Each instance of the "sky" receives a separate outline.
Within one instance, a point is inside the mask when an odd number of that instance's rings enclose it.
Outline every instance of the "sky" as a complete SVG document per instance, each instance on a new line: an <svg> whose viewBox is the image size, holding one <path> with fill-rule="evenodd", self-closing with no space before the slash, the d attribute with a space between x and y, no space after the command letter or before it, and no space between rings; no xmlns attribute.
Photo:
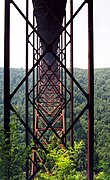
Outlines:
<svg viewBox="0 0 110 180"><path fill-rule="evenodd" d="M94 0L94 54L94 67L97 68L101 68L110 67L110 19L110 0ZM10 40L11 38L10 45L10 67L18 68L25 67L25 21L12 5L11 6L11 19ZM74 67L81 68L87 68L88 64L88 37L87 20L88 22L87 15L87 5L84 6L84 7L76 17L73 22L74 22L74 45L73 49L74 55ZM0 67L4 67L4 4L5 0L0 0L1 1L0 6ZM25 13L25 0L15 0L15 1L23 12ZM76 10L83 1L81 0L74 0L74 13ZM33 66L32 65L32 49L30 46L29 51L29 67ZM32 2L33 1L29 0L30 10L29 15L31 23L32 21ZM69 0L67 0L67 7L66 11L67 15L67 20L69 20ZM68 49L67 58L67 64L69 68L69 51Z"/></svg>

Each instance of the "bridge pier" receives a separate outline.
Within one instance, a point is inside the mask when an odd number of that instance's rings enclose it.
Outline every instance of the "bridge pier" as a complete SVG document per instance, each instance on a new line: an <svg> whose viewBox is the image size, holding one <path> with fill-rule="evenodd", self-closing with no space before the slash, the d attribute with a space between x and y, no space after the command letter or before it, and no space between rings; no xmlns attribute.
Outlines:
<svg viewBox="0 0 110 180"><path fill-rule="evenodd" d="M37 12L40 17L39 12L34 10L33 17L33 22L30 22L28 17L29 9L28 4L28 0L26 2L26 15L24 14L14 1L5 0L5 22L4 55L4 128L8 138L7 144L10 144L10 117L11 111L15 113L19 118L24 127L26 134L26 146L29 147L29 136L34 139L35 145L35 149L33 149L32 166L32 172L29 166L29 161L27 161L26 166L26 180L33 179L35 175L39 170L39 164L36 159L41 163L42 162L45 170L48 171L47 167L43 163L42 159L39 155L37 151L37 147L39 147L45 151L45 153L49 142L49 138L46 133L50 131L60 140L65 147L68 133L70 137L70 144L73 148L74 144L73 131L74 126L86 110L88 111L88 180L93 180L93 167L94 135L94 71L93 48L93 0L85 0L73 14L73 2L74 1L70 0L71 8L70 13L71 15L69 21L66 21L65 10L66 0L64 3L63 10L60 12L60 7L58 12L64 15L60 18L56 16L59 14L55 14L54 9L46 6L46 10L43 21L44 20L48 19L47 24L49 25L50 22L49 19L50 18L52 25L48 34L50 26L45 25L45 22L41 23L39 19L35 22ZM25 76L11 94L10 91L10 4L15 8L26 22L26 68L25 66L26 72ZM88 11L88 93L84 90L74 77L73 66L73 49L74 51L73 42L73 33L74 19L82 9L85 5L87 3ZM26 112L25 119L22 118L14 108L14 106L11 101L23 83L26 83L26 92L25 90L26 100L25 104L26 106ZM83 94L87 101L87 102L84 108L77 116L77 117L73 119L74 103L73 105L74 92L73 94L74 87L74 83ZM33 131L29 125L29 121L28 112L29 108L28 103L31 103L33 110ZM28 49L30 44L33 49L33 65L29 70L28 63L29 60L28 55ZM70 106L70 122L69 127L67 126L66 117L68 103ZM68 45L70 50L70 71L67 67L67 49ZM29 85L28 78L33 74L33 80L31 90L29 90ZM70 89L67 89L67 76L70 81ZM53 18L57 22L56 29L53 28ZM34 7L36 10L37 1L33 1ZM33 36L33 42L29 41L31 36ZM47 26L47 31L44 30L44 26ZM29 26L31 29L31 34L28 30ZM49 12L52 16L46 16ZM9 170L7 177L9 180ZM67 36L69 36L69 40L67 40ZM51 40L50 35L53 36ZM68 27L70 31L68 33Z"/></svg>

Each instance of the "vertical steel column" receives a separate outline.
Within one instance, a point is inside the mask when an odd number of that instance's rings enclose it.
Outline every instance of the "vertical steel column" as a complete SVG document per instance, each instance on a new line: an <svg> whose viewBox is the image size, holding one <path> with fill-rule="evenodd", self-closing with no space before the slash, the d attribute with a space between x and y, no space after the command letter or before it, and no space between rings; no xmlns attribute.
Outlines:
<svg viewBox="0 0 110 180"><path fill-rule="evenodd" d="M67 76L65 70L64 72L64 78L65 92L64 90L65 94L65 104L66 102L67 95L66 92L67 80ZM66 126L67 126L66 122L66 118L67 112L66 107L65 105L64 114L64 135L66 132ZM64 61L65 64L65 68L67 64L66 63L66 31L65 29L64 36L64 40L65 54L65 63ZM64 25L65 27L66 23L66 10L65 12ZM64 142L66 148L66 137L65 135Z"/></svg>
<svg viewBox="0 0 110 180"><path fill-rule="evenodd" d="M10 118L10 0L5 0L5 26L4 41L4 128L6 133L10 132L10 126L9 128ZM6 135L9 137L9 134Z"/></svg>
<svg viewBox="0 0 110 180"><path fill-rule="evenodd" d="M36 153L34 148L33 153L33 159L32 170L31 174L34 174L36 171ZM36 125L36 122L35 109L33 105L33 133L35 137L36 135L36 130L35 132L36 127L35 129ZM36 55L35 50L35 41L36 43L35 38L35 32L33 32L33 65L34 67L35 59L35 53ZM37 77L36 73L37 75L37 73L35 69L33 71L33 88L35 85L35 79L37 79L36 75ZM34 9L33 12L33 26L35 29L35 22ZM34 89L33 90L33 99L35 102L35 92L36 88ZM34 139L33 140L34 142Z"/></svg>
<svg viewBox="0 0 110 180"><path fill-rule="evenodd" d="M28 23L26 20L26 76L28 72ZM28 76L26 79L26 124L28 128ZM27 160L26 163L26 180L28 180L29 174L28 170L29 168L28 169L29 164L29 160ZM29 136L27 128L26 130L26 147L28 147L29 143ZM26 17L28 21L28 14L29 4L28 0L26 0Z"/></svg>
<svg viewBox="0 0 110 180"><path fill-rule="evenodd" d="M73 76L73 21L71 21L70 28L71 39L70 48L70 72ZM71 95L70 106L70 127L73 123L73 81L71 77L70 82L70 91ZM73 142L73 126L70 131L70 145L72 148L74 143ZM70 0L70 17L72 17L73 13L73 0Z"/></svg>
<svg viewBox="0 0 110 180"><path fill-rule="evenodd" d="M33 32L33 65L34 67L35 55L34 49L35 47L35 32ZM34 133L35 125L35 110L33 105L33 133ZM35 85L35 70L33 70L33 88ZM33 11L33 27L35 27L34 13ZM33 101L35 97L35 89L33 89ZM36 134L34 134L34 135L35 135Z"/></svg>
<svg viewBox="0 0 110 180"><path fill-rule="evenodd" d="M7 144L7 148L8 152L10 149L9 144L10 146L10 0L5 0L5 24L4 41L4 127L6 139L5 143ZM11 178L10 177L10 169L9 171L10 167L8 163L7 165L6 170L7 175L7 179ZM8 159L7 159L8 161L10 160Z"/></svg>
<svg viewBox="0 0 110 180"><path fill-rule="evenodd" d="M93 165L94 159L93 161L94 157L93 156L94 152L93 154L94 148L94 69L93 52L93 0L88 0L88 85L89 101L89 106L88 129L88 180L93 180Z"/></svg>

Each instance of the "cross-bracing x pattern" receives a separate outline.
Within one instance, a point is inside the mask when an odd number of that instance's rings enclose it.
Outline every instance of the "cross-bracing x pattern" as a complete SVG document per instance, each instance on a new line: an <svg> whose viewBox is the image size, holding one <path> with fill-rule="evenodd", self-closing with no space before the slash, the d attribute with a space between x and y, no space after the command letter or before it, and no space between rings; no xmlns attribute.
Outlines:
<svg viewBox="0 0 110 180"><path fill-rule="evenodd" d="M46 53L51 52L54 58L53 62L49 65L44 56L40 61L39 66L39 79L37 84L38 88L38 92L37 94L36 101L32 102L31 100L31 102L34 106L36 110L36 118L35 129L36 135L42 143L48 146L50 133L46 133L51 130L51 133L55 134L57 138L61 140L63 143L63 140L68 133L73 127L73 126L78 120L80 118L87 108L87 104L85 106L81 112L76 118L73 124L68 128L66 132L63 129L65 121L64 114L64 109L70 100L70 93L65 87L62 82L61 76L61 71L64 67L64 63L63 61L64 57L62 55L64 53L57 55L52 49L52 47L56 41L58 39L54 39L52 44L47 45L47 47L43 47ZM69 98L68 100L66 99L65 101L63 94L62 87L63 87L64 92L69 94ZM73 81L77 84L81 91L83 91L85 96L87 97L87 95L85 92L75 79ZM38 151L37 156L44 166L45 170L48 171L46 167L45 169L45 164L41 157L38 155ZM70 41L66 43L64 48L59 50L62 52L65 50L68 45ZM46 14L51 13L50 8L46 13ZM57 65L55 69L54 67L54 62L55 64L57 60ZM73 77L69 71L67 70L68 74ZM59 58L59 56L60 55L60 57L63 57L63 58ZM44 16L42 17L45 17L45 13Z"/></svg>
<svg viewBox="0 0 110 180"><path fill-rule="evenodd" d="M50 133L49 132L47 136L47 131L51 131L52 135L52 131L60 140L61 135L64 133L64 109L66 100L64 99L62 90L61 67L52 53L52 45L54 48L54 44L58 44L59 38L58 36L58 39L53 39L54 43L50 44L47 44L47 47L44 47L44 44L40 46L43 46L43 50L45 50L45 56L41 60L39 63L38 69L39 73L38 77L38 81L35 87L35 89L37 85L38 92L37 93L37 97L36 97L33 102L30 98L30 101L34 106L36 110L35 130L36 135L43 144L48 145ZM50 54L50 55L53 60L51 63L48 61L48 57L46 58L46 54L47 52L47 57L49 52ZM37 150L36 155L40 162L44 162L40 156ZM42 20L48 13L52 13L51 8L48 8L48 11L43 15ZM45 164L43 163L44 168L47 172L47 168L45 168ZM57 53L57 56L60 60L60 54L58 55ZM39 23L37 26L38 30L39 28ZM61 27L61 22L60 25ZM63 87L64 89L64 84Z"/></svg>
<svg viewBox="0 0 110 180"><path fill-rule="evenodd" d="M64 132L63 125L64 120L65 122L64 115L64 110L70 99L65 99L63 95L65 90L65 94L69 93L68 94L70 98L70 94L70 93L67 89L65 84L63 84L62 75L61 73L63 69L78 87L87 99L87 102L88 100L88 96L87 94L73 76L70 71L66 68L65 64L65 60L64 55L62 59L62 54L65 55L65 51L67 46L71 43L71 40L68 41L63 49L62 50L60 46L60 53L56 54L52 48L57 41L58 44L59 40L59 36L61 35L61 32L66 32L66 36L67 35L69 34L66 30L66 29L71 22L78 13L86 3L86 1L84 1L73 16L71 18L68 22L62 29L61 31L52 42L48 44L35 28L37 27L38 29L38 24L37 26L33 28L30 22L29 24L32 28L33 29L29 37L35 32L41 40L43 42L43 46L44 48L42 53L41 50L41 43L38 48L34 48L35 52L35 54L38 54L38 58L35 58L35 62L36 61L34 65L30 70L27 75L21 82L18 86L12 93L10 96L12 98L19 88L25 81L29 76L36 66L37 66L38 70L38 81L29 93L29 95L32 93L36 86L38 90L37 95L32 101L29 96L29 100L35 108L36 113L35 126L35 132L33 132L34 136L36 133L36 144L45 150L44 145L45 143L47 147L49 142L48 143L49 138L45 139L46 132L51 130L57 137L59 140L60 138L63 143L63 140L69 132L70 130L82 115L88 107L88 102L87 103L87 104L76 118L71 126L65 131ZM54 59L51 64L48 64L47 60L45 59L45 55L49 53L47 52L51 52L51 54ZM40 162L45 166L44 162L40 156L39 155L37 151L35 153L37 156ZM50 7L46 13L51 13L53 17L54 18L58 21L51 10L51 8ZM17 7L13 0L13 4L23 17L25 19L24 15L22 13ZM21 121L24 125L24 127L28 129L32 136L32 133L29 128L30 127L26 127L26 125L21 119ZM57 61L57 65L55 69L53 67ZM12 111L14 111L17 115L17 112L11 107ZM32 47L34 45L29 41ZM57 125L58 124L59 128L58 130ZM44 167L47 172L47 168ZM33 174L35 174L35 171L33 171ZM44 14L45 18L46 14ZM70 38L72 37L69 35ZM36 164L34 160L33 162L35 163ZM60 123L61 126L59 126Z"/></svg>

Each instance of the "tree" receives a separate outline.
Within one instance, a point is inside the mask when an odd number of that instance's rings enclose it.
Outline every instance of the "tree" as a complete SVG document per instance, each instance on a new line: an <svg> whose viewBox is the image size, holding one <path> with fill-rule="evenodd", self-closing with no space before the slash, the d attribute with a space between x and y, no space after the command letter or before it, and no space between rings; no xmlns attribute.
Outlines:
<svg viewBox="0 0 110 180"><path fill-rule="evenodd" d="M8 180L19 180L17 179L25 180L25 166L26 160L28 157L29 148L26 148L25 144L22 140L22 134L19 133L19 125L17 117L15 115L11 117L10 130L10 144L8 149L6 142L5 144L6 139L4 134L4 130L1 124L0 135L0 178L3 180L7 180L7 166L11 166L9 167L10 179Z"/></svg>
<svg viewBox="0 0 110 180"><path fill-rule="evenodd" d="M77 171L77 168L75 167L79 166L80 168L81 164L81 161L79 161L79 157L81 154L83 147L84 149L84 144L82 140L80 143L75 143L74 149L70 148L68 150L64 148L60 148L58 145L57 147L52 149L50 148L49 152L47 156L47 161L48 161L53 165L51 170L51 172L49 168L49 172L45 172L41 170L39 173L39 178L36 178L36 180L38 179L45 180L71 180L86 180L86 178L84 174L85 173L81 171ZM51 144L50 145L51 147Z"/></svg>

